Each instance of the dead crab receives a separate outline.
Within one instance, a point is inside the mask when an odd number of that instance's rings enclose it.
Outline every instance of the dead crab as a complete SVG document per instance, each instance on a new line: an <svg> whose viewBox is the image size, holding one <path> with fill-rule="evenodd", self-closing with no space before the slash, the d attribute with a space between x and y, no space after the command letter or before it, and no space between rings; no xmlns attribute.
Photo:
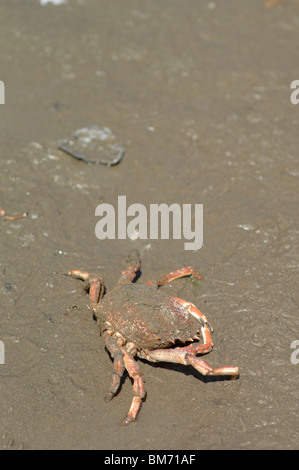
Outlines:
<svg viewBox="0 0 299 470"><path fill-rule="evenodd" d="M109 391L106 397L106 401L110 401L117 393L125 368L133 381L133 399L128 413L122 424L128 424L135 420L141 406L142 400L145 396L145 390L137 364L133 358L137 356L152 362L166 362L183 364L192 366L203 375L224 375L236 378L239 373L238 368L233 366L224 366L213 369L208 363L195 355L209 353L213 346L211 336L212 328L206 317L190 302L174 297L169 297L157 289L160 286L178 278L191 275L201 278L191 267L180 269L165 275L157 281L147 281L145 285L140 285L132 282L140 268L140 257L138 251L134 250L130 253L130 265L122 274L115 288L104 296L104 283L102 277L77 270L69 271L68 275L84 280L86 289L90 294L90 306L99 325L106 347L114 361L113 365L114 371ZM198 342L201 335L203 342Z"/></svg>

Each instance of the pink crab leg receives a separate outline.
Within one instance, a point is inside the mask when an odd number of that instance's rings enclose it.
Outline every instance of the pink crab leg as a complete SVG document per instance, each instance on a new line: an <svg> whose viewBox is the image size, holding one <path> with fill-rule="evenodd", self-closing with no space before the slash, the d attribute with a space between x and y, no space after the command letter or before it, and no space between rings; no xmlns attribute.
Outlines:
<svg viewBox="0 0 299 470"><path fill-rule="evenodd" d="M211 331L213 332L213 330L212 326L204 314L197 309L197 307L192 303L176 297L171 297L178 302L186 309L187 309L190 314L198 320L208 325Z"/></svg>
<svg viewBox="0 0 299 470"><path fill-rule="evenodd" d="M202 359L191 355L187 355L186 359L188 364L192 366L199 372L203 375L219 376L229 376L233 378L237 378L239 374L239 370L238 367L232 366L224 366L218 367L214 369L205 361Z"/></svg>
<svg viewBox="0 0 299 470"><path fill-rule="evenodd" d="M86 290L89 290L90 296L90 307L96 316L98 310L98 306L100 301L103 296L104 292L104 283L102 277L94 274L90 274L87 272L79 270L73 270L68 272L68 275L81 280L85 281L85 286Z"/></svg>
<svg viewBox="0 0 299 470"><path fill-rule="evenodd" d="M103 334L103 338L105 343L105 345L113 359L113 367L114 371L108 394L107 394L104 401L110 401L116 394L119 388L122 376L125 368L123 358L123 354L119 346L115 340L110 336L106 330Z"/></svg>
<svg viewBox="0 0 299 470"><path fill-rule="evenodd" d="M136 272L140 269L141 263L140 256L137 250L131 250L128 261L130 262L130 264L126 270L122 271L121 277L120 278L117 284L126 284L132 282L136 276Z"/></svg>
<svg viewBox="0 0 299 470"><path fill-rule="evenodd" d="M204 376L209 375L215 376L218 375L225 375L230 376L234 378L238 377L239 373L238 367L230 366L224 366L213 369L207 362L200 358L196 357L192 354L185 353L187 352L181 348L173 348L175 349L170 349L150 351L147 356L147 359L156 362L166 362L177 363L185 365L190 365L193 367Z"/></svg>
<svg viewBox="0 0 299 470"><path fill-rule="evenodd" d="M124 363L130 377L133 378L133 390L134 396L128 413L126 417L121 424L123 425L127 425L136 420L137 415L140 409L142 403L142 399L144 398L146 393L144 387L143 381L142 381L140 372L136 363L132 357L131 357L121 348L124 353Z"/></svg>
<svg viewBox="0 0 299 470"><path fill-rule="evenodd" d="M154 285L161 286L176 279L183 277L192 275L200 279L203 279L201 275L196 273L192 267L185 267L187 268L182 268L174 271L161 277L161 278L156 281L147 281L146 284L149 285Z"/></svg>
<svg viewBox="0 0 299 470"><path fill-rule="evenodd" d="M27 212L22 214L13 216L6 214L6 212L2 209L0 207L0 217L4 217L4 220L8 220L13 221L11 220L16 220L27 217L28 213Z"/></svg>

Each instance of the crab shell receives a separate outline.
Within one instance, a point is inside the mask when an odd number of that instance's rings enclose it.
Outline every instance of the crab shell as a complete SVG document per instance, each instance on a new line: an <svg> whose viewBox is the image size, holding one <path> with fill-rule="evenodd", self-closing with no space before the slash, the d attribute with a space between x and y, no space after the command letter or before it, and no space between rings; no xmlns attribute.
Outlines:
<svg viewBox="0 0 299 470"><path fill-rule="evenodd" d="M197 320L175 299L164 294L155 287L151 286L134 284L120 285L116 287L102 299L97 316L99 325L102 331L109 330L116 332L127 342L132 342L138 351L143 350L151 350L162 349L170 347L175 343L183 343L197 339L200 331L201 323Z"/></svg>

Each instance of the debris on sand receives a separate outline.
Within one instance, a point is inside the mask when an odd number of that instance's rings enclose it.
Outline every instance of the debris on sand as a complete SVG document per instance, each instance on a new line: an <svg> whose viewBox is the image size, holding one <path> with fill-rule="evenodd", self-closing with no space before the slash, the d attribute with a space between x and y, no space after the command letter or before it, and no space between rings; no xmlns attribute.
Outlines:
<svg viewBox="0 0 299 470"><path fill-rule="evenodd" d="M111 130L107 127L100 127L96 125L92 125L75 131L73 140L58 140L58 148L74 158L89 164L101 164L109 167L117 165L122 159L124 155L124 149L116 143L116 139ZM104 159L96 160L93 157L98 154L104 157Z"/></svg>
<svg viewBox="0 0 299 470"><path fill-rule="evenodd" d="M28 215L28 213L26 212L22 214L11 216L13 215L8 215L4 210L0 208L0 217L3 217L5 221L6 220L16 220L27 217Z"/></svg>

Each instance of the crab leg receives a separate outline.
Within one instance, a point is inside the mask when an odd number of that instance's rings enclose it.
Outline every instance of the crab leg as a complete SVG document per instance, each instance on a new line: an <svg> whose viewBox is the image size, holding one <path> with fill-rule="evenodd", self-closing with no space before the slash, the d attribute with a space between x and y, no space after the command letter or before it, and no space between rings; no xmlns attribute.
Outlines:
<svg viewBox="0 0 299 470"><path fill-rule="evenodd" d="M200 279L203 279L201 275L196 273L192 267L185 267L187 268L182 268L174 271L168 274L164 275L159 279L154 281L147 281L146 284L149 285L161 286L176 279L183 277L192 275Z"/></svg>
<svg viewBox="0 0 299 470"><path fill-rule="evenodd" d="M140 269L141 263L139 252L136 250L132 250L129 255L129 259L127 260L131 263L130 264L126 270L122 271L122 274L117 284L126 284L132 282L136 276L136 272Z"/></svg>
<svg viewBox="0 0 299 470"><path fill-rule="evenodd" d="M192 355L186 355L186 359L188 364L189 364L193 367L199 372L203 375L219 376L229 376L233 378L237 378L239 374L239 370L238 367L232 366L224 366L218 367L214 369L204 360L199 358Z"/></svg>
<svg viewBox="0 0 299 470"><path fill-rule="evenodd" d="M103 334L105 345L114 360L113 365L114 371L109 391L105 398L106 401L110 401L114 397L118 390L120 385L120 381L125 368L128 372L129 376L133 379L133 391L134 395L128 414L121 424L123 425L127 425L136 420L136 418L142 404L142 400L145 396L145 391L143 382L141 378L141 374L137 365L133 358L119 345L115 339L111 337L109 333L106 330Z"/></svg>
<svg viewBox="0 0 299 470"><path fill-rule="evenodd" d="M176 297L171 297L178 302L186 309L187 309L190 314L205 325L207 324L212 332L213 332L213 330L212 326L204 314L198 310L196 306L192 303Z"/></svg>
<svg viewBox="0 0 299 470"><path fill-rule="evenodd" d="M193 367L204 376L209 375L213 376L220 375L225 375L230 376L235 378L239 375L239 371L238 367L230 366L224 366L213 369L207 362L200 358L196 357L192 354L188 354L186 351L187 348L175 348L173 349L169 349L150 351L147 356L148 360L156 362L164 362L177 363L185 365L190 365Z"/></svg>
<svg viewBox="0 0 299 470"><path fill-rule="evenodd" d="M100 301L103 296L104 292L104 283L102 277L94 274L90 274L86 272L78 270L73 270L68 272L68 275L81 280L85 281L85 288L90 294L90 307L96 316L98 310L98 306Z"/></svg>
<svg viewBox="0 0 299 470"><path fill-rule="evenodd" d="M105 401L110 401L116 394L119 388L121 379L123 375L125 368L123 358L123 354L119 346L115 340L107 332L103 332L103 337L105 345L114 361L113 362L113 367L114 371L109 391L105 398Z"/></svg>
<svg viewBox="0 0 299 470"><path fill-rule="evenodd" d="M133 390L134 396L128 413L126 417L121 424L123 425L127 425L136 420L136 418L141 406L142 400L145 396L146 392L145 391L144 386L139 369L136 363L133 358L132 358L122 349L124 353L124 363L130 377L133 378Z"/></svg>
<svg viewBox="0 0 299 470"><path fill-rule="evenodd" d="M2 209L0 207L0 217L2 217L5 219L3 220L8 220L13 221L11 220L16 220L27 217L28 213L27 212L22 214L13 216L6 214L6 212Z"/></svg>

